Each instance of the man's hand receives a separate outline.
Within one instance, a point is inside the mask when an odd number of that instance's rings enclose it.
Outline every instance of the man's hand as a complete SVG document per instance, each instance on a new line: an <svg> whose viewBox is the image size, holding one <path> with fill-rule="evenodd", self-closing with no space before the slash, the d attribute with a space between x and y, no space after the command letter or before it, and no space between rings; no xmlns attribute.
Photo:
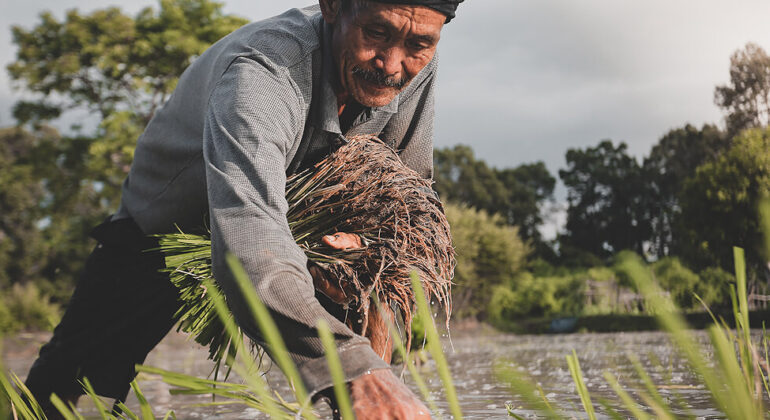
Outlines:
<svg viewBox="0 0 770 420"><path fill-rule="evenodd" d="M360 236L355 234L340 232L336 232L336 233L322 237L322 242L326 245L339 250L343 250L357 248L361 248L362 244Z"/></svg>
<svg viewBox="0 0 770 420"><path fill-rule="evenodd" d="M428 408L388 369L379 369L353 380L350 384L350 392L352 400L354 414L358 420L388 420L393 419L408 420L431 419Z"/></svg>
<svg viewBox="0 0 770 420"><path fill-rule="evenodd" d="M349 387L352 400L354 414L358 420L383 420L387 419L410 420L430 419L429 409L388 369L379 369L360 377L350 382ZM309 270L313 278L315 287L336 302L343 302L346 296L340 287L327 279L323 272L318 266L309 264ZM332 235L323 236L322 241L325 245L341 250L362 247L361 239L358 235L338 232ZM380 319L379 314L375 314L376 320Z"/></svg>
<svg viewBox="0 0 770 420"><path fill-rule="evenodd" d="M308 269L313 279L315 288L335 302L339 304L343 303L347 297L344 292L334 280L337 279L328 279L323 270L313 263L308 260ZM339 250L342 250L362 247L361 239L358 235L349 233L338 232L331 235L324 236L321 241L326 245Z"/></svg>

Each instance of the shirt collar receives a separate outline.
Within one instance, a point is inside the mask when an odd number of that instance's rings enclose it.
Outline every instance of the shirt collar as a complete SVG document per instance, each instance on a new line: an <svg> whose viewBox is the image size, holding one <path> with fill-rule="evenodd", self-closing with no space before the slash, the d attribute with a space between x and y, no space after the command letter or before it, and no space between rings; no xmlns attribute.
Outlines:
<svg viewBox="0 0 770 420"><path fill-rule="evenodd" d="M331 51L331 29L330 25L322 21L321 30L322 59L321 74L321 84L319 92L320 97L318 102L320 106L314 115L316 127L331 133L341 134L339 122L337 101L333 86L334 81L336 76L334 63ZM369 117L373 114L383 112L392 114L397 112L400 95L396 95L391 102L381 107L364 108L363 113Z"/></svg>

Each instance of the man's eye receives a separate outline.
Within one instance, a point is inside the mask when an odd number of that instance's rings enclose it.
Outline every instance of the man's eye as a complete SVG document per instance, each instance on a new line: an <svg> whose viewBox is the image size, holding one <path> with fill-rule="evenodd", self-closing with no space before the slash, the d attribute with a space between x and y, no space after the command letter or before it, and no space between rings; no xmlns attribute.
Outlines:
<svg viewBox="0 0 770 420"><path fill-rule="evenodd" d="M386 35L384 31L376 29L368 28L365 31L366 35L374 39L385 39Z"/></svg>
<svg viewBox="0 0 770 420"><path fill-rule="evenodd" d="M431 46L424 42L420 41L410 41L412 42L408 42L408 47L413 50L417 51L421 51L430 48L430 47Z"/></svg>

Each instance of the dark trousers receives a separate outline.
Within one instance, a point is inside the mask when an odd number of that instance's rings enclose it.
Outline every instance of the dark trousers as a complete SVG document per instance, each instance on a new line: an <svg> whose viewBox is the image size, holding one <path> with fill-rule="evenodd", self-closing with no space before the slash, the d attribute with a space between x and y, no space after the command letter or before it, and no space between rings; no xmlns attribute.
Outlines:
<svg viewBox="0 0 770 420"><path fill-rule="evenodd" d="M27 377L26 384L41 404L48 402L52 392L64 397L82 394L81 379L88 378L98 395L124 400L130 388L129 383L136 377L135 364L142 364L146 356L168 332L175 322L174 316L179 306L177 301L178 293L166 274L159 271L165 267L162 255L156 251L146 251L158 247L156 239L147 237L130 218L116 221L108 221L95 228L91 234L99 243L88 258L73 295L62 319L49 342L43 346Z"/></svg>

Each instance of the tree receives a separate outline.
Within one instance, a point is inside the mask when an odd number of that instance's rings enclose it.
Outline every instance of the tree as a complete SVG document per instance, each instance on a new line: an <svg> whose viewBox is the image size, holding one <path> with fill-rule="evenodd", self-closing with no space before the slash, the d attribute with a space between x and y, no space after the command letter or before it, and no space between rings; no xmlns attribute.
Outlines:
<svg viewBox="0 0 770 420"><path fill-rule="evenodd" d="M520 239L516 227L505 224L501 217L467 207L448 204L446 208L446 214L452 230L452 241L457 253L457 266L455 271L453 295L453 307L456 316L469 316L484 317L494 286L502 284L509 284L523 268L526 257L530 250L529 246Z"/></svg>
<svg viewBox="0 0 770 420"><path fill-rule="evenodd" d="M727 127L730 134L734 135L747 128L762 127L767 126L770 122L770 56L759 46L752 43L747 43L743 50L736 50L730 58L730 84L716 87L714 97L715 103L725 111Z"/></svg>
<svg viewBox="0 0 770 420"><path fill-rule="evenodd" d="M20 128L0 129L0 165L3 169L0 173L0 286L6 287L23 281L36 279L42 269L40 262L44 253L38 225L43 216L39 203L45 199L44 185L36 170L38 162L34 159L33 150L43 142L55 141L58 133L50 129L42 129L32 133Z"/></svg>
<svg viewBox="0 0 770 420"><path fill-rule="evenodd" d="M76 10L69 11L61 23L46 11L40 15L41 22L29 31L15 25L12 29L14 42L18 47L16 60L7 67L12 79L33 95L34 101L21 101L14 106L14 115L20 123L37 123L58 117L67 110L82 109L98 117L99 123L92 132L83 133L92 140L82 159L87 160L88 178L104 184L102 197L110 201L113 208L122 182L132 161L136 139L155 112L168 98L185 68L212 43L246 23L244 19L221 14L222 4L208 0L160 0L160 11L145 7L134 19L124 14L117 8L98 10L88 15L82 15Z"/></svg>
<svg viewBox="0 0 770 420"><path fill-rule="evenodd" d="M560 240L560 248L576 248L603 258L607 258L616 252L627 249L642 254L644 241L649 237L650 227L644 216L643 198L646 194L641 168L634 158L626 153L627 145L621 142L616 148L610 140L603 140L597 147L582 149L569 149L566 154L568 169L559 171L559 175L568 190L568 201L566 233Z"/></svg>
<svg viewBox="0 0 770 420"><path fill-rule="evenodd" d="M698 168L695 175L685 182L681 200L682 212L677 224L677 232L682 238L678 252L690 266L699 269L717 265L729 273L733 270L733 246L739 246L745 249L751 277L758 280L766 268L766 260L763 256L763 239L759 221L759 202L770 193L770 129L752 129L744 132L734 139L731 148L714 162L706 163Z"/></svg>
<svg viewBox="0 0 770 420"><path fill-rule="evenodd" d="M442 200L466 204L475 208L495 213L497 209L504 207L506 196L505 186L498 178L493 168L489 167L484 161L476 159L472 149L465 145L458 145L451 149L436 149L434 153L434 172L435 188Z"/></svg>
<svg viewBox="0 0 770 420"><path fill-rule="evenodd" d="M532 241L537 245L543 241L538 228L543 224L542 212L543 203L552 199L555 181L542 162L521 165L515 168L498 169L489 167L484 161L476 159L471 148L464 145L458 145L451 149L437 149L434 154L434 171L435 187L441 198L446 201L460 203L501 216L506 223L519 227L519 233L523 239Z"/></svg>
<svg viewBox="0 0 770 420"><path fill-rule="evenodd" d="M83 107L105 120L115 112L127 111L144 124L148 122L156 108L165 102L185 68L211 44L245 23L245 19L221 14L222 4L207 0L160 0L160 11L145 7L134 19L124 14L117 8L98 10L88 15L81 15L76 9L68 12L64 21L60 22L48 11L40 15L41 22L30 31L18 26L12 27L13 41L18 47L17 59L7 67L12 79L22 83L25 89L38 94L36 101L19 103L16 107L16 116L21 122L58 116L63 111Z"/></svg>
<svg viewBox="0 0 770 420"><path fill-rule="evenodd" d="M716 126L708 124L699 129L688 124L683 127L670 130L653 147L648 157L644 159L643 172L650 190L645 203L651 225L652 232L647 253L660 258L670 255L678 238L673 231L674 221L680 213L679 197L684 180L694 175L697 167L706 162L713 161L730 146L729 138Z"/></svg>
<svg viewBox="0 0 770 420"><path fill-rule="evenodd" d="M520 227L520 235L527 240L532 240L536 245L543 241L539 229L543 222L543 204L552 199L556 180L549 172L542 161L529 164L522 164L515 168L508 168L496 171L498 177L503 184L508 196L506 209L501 213L509 223Z"/></svg>
<svg viewBox="0 0 770 420"><path fill-rule="evenodd" d="M32 99L19 102L14 106L14 114L20 125L26 124L35 129L71 110L84 110L98 119L95 127L78 127L76 135L52 137L50 141L38 141L29 152L35 162L35 178L28 180L28 188L43 196L37 208L13 223L25 226L37 226L36 237L44 242L44 253L34 266L39 268L40 275L66 290L70 287L91 246L87 239L90 229L117 209L120 189L132 161L136 140L158 107L164 103L173 90L182 71L212 43L247 22L243 19L222 14L222 4L208 0L160 0L160 10L145 8L134 17L125 15L117 8L98 10L86 15L72 9L61 22L48 12L40 14L40 22L30 30L13 26L13 40L18 48L16 60L7 67L12 79ZM26 161L14 161L10 165L12 171L22 171ZM43 290L49 295L57 290Z"/></svg>

